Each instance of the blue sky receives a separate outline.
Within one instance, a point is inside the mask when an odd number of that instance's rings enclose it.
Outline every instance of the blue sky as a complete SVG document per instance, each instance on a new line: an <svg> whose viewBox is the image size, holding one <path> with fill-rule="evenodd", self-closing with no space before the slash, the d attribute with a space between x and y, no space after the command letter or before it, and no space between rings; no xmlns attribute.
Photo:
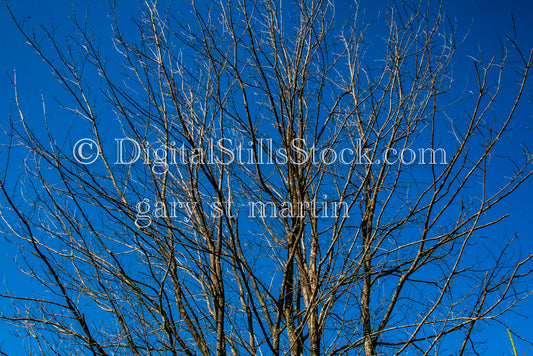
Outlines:
<svg viewBox="0 0 533 356"><path fill-rule="evenodd" d="M456 80L466 82L473 67L470 55L476 55L480 48L484 58L500 55L500 41L509 46L504 34L512 34L511 12L517 23L518 41L527 53L533 46L533 4L527 1L513 0L502 1L464 0L446 0L444 7L446 13L457 22L459 36L469 31L468 38L457 52L455 64ZM49 102L50 112L54 114L53 99L55 93L60 93L59 85L52 75L47 65L25 44L22 36L11 21L9 14L2 3L0 7L0 60L0 126L5 127L10 114L15 114L13 85L11 81L16 71L19 98L29 118L37 122L42 119L41 94ZM533 222L532 207L533 188L530 183L520 188L514 196L500 207L500 212L507 212L511 215L501 224L491 231L494 235L519 233L522 237L523 249L529 253L533 253ZM49 23L51 19L63 30L69 27L68 18L74 10L82 13L86 11L87 1L44 1L30 0L16 3L13 7L19 17L27 20L28 24ZM2 266L2 282L7 281L12 288L28 291L32 290L30 282L16 268L13 262L17 257L18 250L0 238L0 259ZM510 343L505 329L496 325L485 330L491 355L510 355ZM507 315L507 322L518 332L525 334L532 331L533 300L517 312L529 317L529 321L512 314ZM21 339L9 334L5 325L0 324L0 350L10 355L24 355L20 348ZM107 1L92 1L89 7L89 14L95 23L105 31L110 28L110 23L106 15ZM517 153L517 144L531 138L531 132L522 129L513 131L511 136L503 142L501 149L502 155L513 155ZM527 127L533 130L532 112L525 109L519 112L516 123L516 127ZM368 6L367 19L381 10L382 1L360 1L362 7ZM533 354L528 345L515 339L519 355ZM337 7L349 6L347 1L338 1ZM61 125L59 121L52 117L52 124ZM0 304L0 309L9 308L8 304ZM135 12L135 8L128 8L127 11ZM528 92L527 100L532 101ZM503 104L506 97L501 98Z"/></svg>

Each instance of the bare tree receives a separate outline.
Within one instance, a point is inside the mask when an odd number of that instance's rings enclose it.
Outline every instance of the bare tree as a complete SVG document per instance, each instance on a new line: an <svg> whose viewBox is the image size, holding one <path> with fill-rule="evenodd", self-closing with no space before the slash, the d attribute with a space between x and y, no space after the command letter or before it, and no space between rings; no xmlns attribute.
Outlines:
<svg viewBox="0 0 533 356"><path fill-rule="evenodd" d="M8 180L21 167L8 158L0 185L3 194L2 213L4 231L21 247L25 269L43 289L39 297L3 294L15 307L1 318L27 330L34 353L114 355L166 354L181 355L362 355L437 354L446 350L458 355L480 352L478 327L499 317L530 296L531 252L519 254L517 236L499 246L481 237L506 216L488 214L532 175L531 155L526 152L505 175L505 185L494 185L491 178L497 144L509 128L525 90L533 52L522 54L513 38L513 55L521 60L508 65L508 52L487 62L472 61L475 90L471 96L456 94L451 67L456 47L455 32L440 8L423 2L414 5L396 4L372 26L364 25L357 11L349 22L341 22L332 2L219 2L206 9L195 3L179 4L180 12L146 1L133 30L124 30L114 10L114 53L101 49L92 36L87 22L73 17L74 33L64 44L46 27L36 34L18 22L19 29L67 90L60 103L73 118L67 138L54 132L54 124L38 128L26 120L21 97L8 130L7 157L16 157L24 148L23 178L13 183ZM492 120L490 114L506 74L519 77L504 117Z"/></svg>

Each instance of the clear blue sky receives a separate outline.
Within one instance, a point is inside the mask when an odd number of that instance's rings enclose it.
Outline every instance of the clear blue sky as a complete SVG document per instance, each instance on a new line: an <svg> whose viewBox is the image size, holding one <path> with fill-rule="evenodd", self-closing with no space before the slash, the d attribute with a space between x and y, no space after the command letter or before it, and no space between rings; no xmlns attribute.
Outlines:
<svg viewBox="0 0 533 356"><path fill-rule="evenodd" d="M511 12L516 20L519 42L527 53L533 46L533 2L524 0L445 0L445 13L458 22L458 35L465 34L469 29L469 36L464 45L457 51L456 65L457 81L465 80L473 63L467 54L477 54L477 48L481 48L485 58L500 54L500 40L507 44L504 35L512 33ZM59 87L46 64L24 43L24 39L14 26L2 1L0 8L0 30L3 35L0 38L0 125L5 128L10 113L15 113L13 101L14 91L11 81L16 70L20 98L29 118L36 120L41 120L41 92L53 107L53 94L58 92ZM509 218L492 231L495 239L498 234L521 234L524 248L530 254L533 250L533 188L530 184L521 188L500 210L512 214ZM51 18L58 26L69 26L68 17L74 10L82 13L86 11L87 1L57 0L25 0L23 1L10 1L19 17L27 19L28 24L49 23ZM1 289L3 289L7 280L11 287L28 291L32 290L30 283L16 268L13 262L19 251L0 237ZM497 326L485 329L490 355L511 355L509 339L504 328ZM507 320L514 330L533 336L533 299L527 307L518 311L529 317L529 321L508 314ZM8 334L6 326L0 323L0 350L11 355L23 355L20 346L21 339ZM104 31L108 31L110 24L105 14L107 10L107 1L98 0L90 2L89 13L94 22L99 24ZM516 154L517 144L531 136L531 132L523 131L516 131L511 138L504 142L502 153L511 155ZM382 0L360 1L361 7L370 6L367 18L381 10ZM533 113L522 110L517 125L524 125L533 130L531 122ZM520 355L533 354L528 345L518 340L514 340ZM336 2L338 7L348 6L349 1L344 0ZM4 310L10 306L0 301L0 309ZM135 11L134 7L127 11Z"/></svg>

